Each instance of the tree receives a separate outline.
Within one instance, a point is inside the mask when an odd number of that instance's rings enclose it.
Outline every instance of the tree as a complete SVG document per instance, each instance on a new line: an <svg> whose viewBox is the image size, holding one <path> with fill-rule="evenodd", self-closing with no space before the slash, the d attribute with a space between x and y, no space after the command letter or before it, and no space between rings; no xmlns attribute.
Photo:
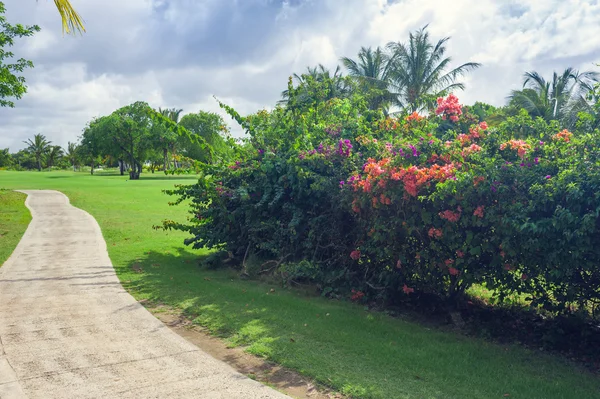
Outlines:
<svg viewBox="0 0 600 399"><path fill-rule="evenodd" d="M292 80L296 80L297 86L295 90L297 94L291 97L290 87L286 90L282 92L282 100L278 103L285 104L290 108L305 107L320 102L328 101L334 98L344 98L349 96L352 91L347 79L342 76L340 67L338 65L333 73L326 68L321 64L314 68L308 67L306 73L300 75L294 74ZM320 88L318 91L314 90L316 82ZM327 90L321 90L324 85ZM293 98L293 104L289 101ZM288 86L292 86L291 81Z"/></svg>
<svg viewBox="0 0 600 399"><path fill-rule="evenodd" d="M532 117L541 117L547 121L558 120L566 127L572 127L576 121L578 112L592 110L585 96L593 89L593 84L598 81L599 74L591 71L581 73L573 68L567 68L560 74L554 71L552 81L547 81L537 72L533 71L524 73L523 89L514 91L509 96L510 104L527 110Z"/></svg>
<svg viewBox="0 0 600 399"><path fill-rule="evenodd" d="M47 140L45 136L41 134L36 134L33 139L29 139L23 142L28 145L27 149L35 158L39 172L42 168L42 160L50 148L51 142Z"/></svg>
<svg viewBox="0 0 600 399"><path fill-rule="evenodd" d="M13 163L11 154L10 153L8 148L0 150L0 168L10 167Z"/></svg>
<svg viewBox="0 0 600 399"><path fill-rule="evenodd" d="M47 166L49 169L57 163L64 154L63 150L60 146L56 145L54 146L50 146L47 152L46 158L46 162Z"/></svg>
<svg viewBox="0 0 600 399"><path fill-rule="evenodd" d="M159 141L158 145L162 148L163 154L163 167L165 171L171 166L168 158L168 152L171 151L171 154L175 154L178 135L170 129L161 128L156 132L155 136ZM179 121L179 118L184 109L169 108L171 109L163 109L159 108L158 113L174 122L176 125Z"/></svg>
<svg viewBox="0 0 600 399"><path fill-rule="evenodd" d="M0 107L14 107L14 102L10 99L20 99L27 90L24 77L18 75L28 68L33 68L33 62L21 58L14 63L7 63L8 60L14 57L13 53L4 49L7 47L12 47L16 38L29 37L41 29L37 26L24 26L20 24L14 25L9 24L4 16L5 10L4 4L0 1Z"/></svg>
<svg viewBox="0 0 600 399"><path fill-rule="evenodd" d="M410 34L408 43L392 42L388 43L387 48L391 53L388 66L388 70L391 91L397 94L396 99L396 105L411 112L431 108L431 100L444 95L453 90L463 90L466 86L456 80L464 74L481 66L481 64L473 62L466 63L447 71L451 61L451 57L444 57L446 50L446 44L451 37L446 37L433 44L430 39L426 26Z"/></svg>
<svg viewBox="0 0 600 399"><path fill-rule="evenodd" d="M214 162L216 157L227 158L230 152L230 148L223 135L228 132L225 122L221 116L212 112L198 111L200 112L187 114L181 118L180 125L189 131L193 135L189 136L180 136L178 141L183 155L189 158L206 162ZM201 137L203 140L199 142L195 137Z"/></svg>
<svg viewBox="0 0 600 399"><path fill-rule="evenodd" d="M74 171L76 170L76 166L79 160L79 148L77 144L72 142L68 142L67 148L64 155L65 157L69 162L72 166Z"/></svg>
<svg viewBox="0 0 600 399"><path fill-rule="evenodd" d="M382 108L387 112L388 105L393 101L394 96L389 90L389 81L390 77L389 68L390 64L388 55L379 46L374 50L370 47L366 48L362 47L358 54L358 59L354 60L348 57L342 57L341 61L351 77L357 81L359 89L369 98L369 108L373 110Z"/></svg>

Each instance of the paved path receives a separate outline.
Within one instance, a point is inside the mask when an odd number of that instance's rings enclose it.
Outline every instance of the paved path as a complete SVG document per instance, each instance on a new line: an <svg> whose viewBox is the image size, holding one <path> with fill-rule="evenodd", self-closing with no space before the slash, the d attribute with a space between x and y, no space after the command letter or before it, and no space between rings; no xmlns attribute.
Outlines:
<svg viewBox="0 0 600 399"><path fill-rule="evenodd" d="M111 264L100 229L93 217L81 210L70 205L67 197L57 191L25 191L29 195L26 204L31 211L33 219L16 250L0 270L0 398L104 398L248 398L283 399L288 397L240 374L224 363L216 360L166 327L139 304L122 288Z"/></svg>

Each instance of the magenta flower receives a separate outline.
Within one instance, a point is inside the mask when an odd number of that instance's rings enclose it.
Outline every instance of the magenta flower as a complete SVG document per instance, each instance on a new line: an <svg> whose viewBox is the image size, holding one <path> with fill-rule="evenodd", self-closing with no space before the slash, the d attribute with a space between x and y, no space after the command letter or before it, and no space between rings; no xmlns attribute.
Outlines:
<svg viewBox="0 0 600 399"><path fill-rule="evenodd" d="M549 175L545 176L545 179L551 179L551 177L552 176Z"/></svg>

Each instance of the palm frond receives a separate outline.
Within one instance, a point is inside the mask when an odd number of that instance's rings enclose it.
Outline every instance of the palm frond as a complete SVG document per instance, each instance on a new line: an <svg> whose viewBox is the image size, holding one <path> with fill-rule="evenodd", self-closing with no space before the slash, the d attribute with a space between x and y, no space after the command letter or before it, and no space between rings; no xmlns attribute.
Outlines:
<svg viewBox="0 0 600 399"><path fill-rule="evenodd" d="M73 34L77 32L81 34L85 32L84 21L71 4L69 0L54 0L56 6L61 18L62 22L62 27L63 33L69 34Z"/></svg>

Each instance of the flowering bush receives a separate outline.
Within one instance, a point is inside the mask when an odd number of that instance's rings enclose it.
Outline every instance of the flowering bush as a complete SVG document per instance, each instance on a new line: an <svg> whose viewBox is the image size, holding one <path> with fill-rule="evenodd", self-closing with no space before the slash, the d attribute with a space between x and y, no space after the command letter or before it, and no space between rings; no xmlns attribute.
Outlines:
<svg viewBox="0 0 600 399"><path fill-rule="evenodd" d="M403 118L387 117L366 107L364 99L357 94L348 98L323 101L302 108L280 107L243 118L230 108L223 106L250 133L247 143L240 147L237 162L224 166L206 166L203 178L194 186L181 186L170 193L191 201L191 222L184 224L167 221L163 226L188 231L192 236L186 242L196 247L224 248L242 261L250 254L268 261L296 263L293 278L308 278L345 297L352 288L354 300L376 296L391 298L425 292L452 299L460 297L473 283L484 283L502 298L511 293L528 293L533 302L554 311L563 311L573 304L583 307L600 298L600 173L598 169L600 134L562 131L557 126L521 113L492 128L465 112L454 95L439 99L436 115L425 117L415 113ZM288 91L292 101L296 94L291 84ZM316 92L326 83L313 82Z"/></svg>

